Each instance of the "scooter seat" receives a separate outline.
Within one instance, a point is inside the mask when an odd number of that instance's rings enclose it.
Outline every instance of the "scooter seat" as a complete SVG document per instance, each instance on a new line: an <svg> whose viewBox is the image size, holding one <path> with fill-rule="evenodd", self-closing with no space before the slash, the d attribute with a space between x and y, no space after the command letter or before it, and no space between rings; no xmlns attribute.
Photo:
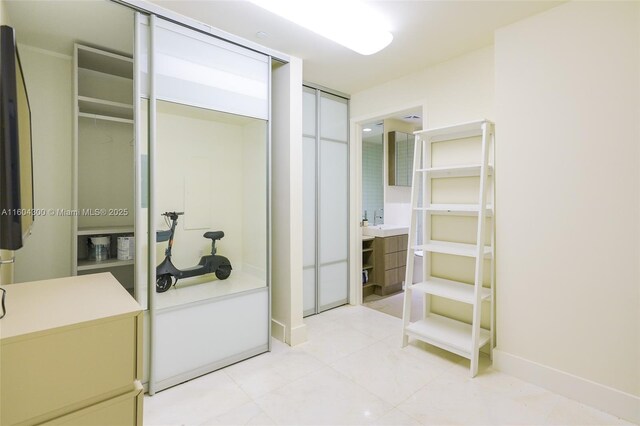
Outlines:
<svg viewBox="0 0 640 426"><path fill-rule="evenodd" d="M214 241L217 240L222 239L224 236L224 232L222 231L212 231L204 233L204 238L208 238L214 240Z"/></svg>

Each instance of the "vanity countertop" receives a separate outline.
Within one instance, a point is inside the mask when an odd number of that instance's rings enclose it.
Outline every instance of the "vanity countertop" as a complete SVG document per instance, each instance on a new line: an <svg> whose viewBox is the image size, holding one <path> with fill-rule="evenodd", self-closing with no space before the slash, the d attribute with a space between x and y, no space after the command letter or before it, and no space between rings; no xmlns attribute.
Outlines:
<svg viewBox="0 0 640 426"><path fill-rule="evenodd" d="M370 237L387 237L408 234L409 228L408 226L398 225L383 224L383 225L368 226L362 228L362 235Z"/></svg>

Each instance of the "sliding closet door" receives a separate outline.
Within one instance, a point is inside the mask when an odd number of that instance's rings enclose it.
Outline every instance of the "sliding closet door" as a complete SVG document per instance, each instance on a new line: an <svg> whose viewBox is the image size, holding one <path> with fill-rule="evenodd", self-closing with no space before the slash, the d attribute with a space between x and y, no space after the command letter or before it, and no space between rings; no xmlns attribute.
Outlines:
<svg viewBox="0 0 640 426"><path fill-rule="evenodd" d="M156 292L155 266L163 260L167 242L151 241L149 296L151 327L151 355L150 392L155 392L268 350L270 318L269 213L269 124L270 57L157 18L151 17L148 24L141 23L141 32L149 31L141 45L141 55L150 59L141 63L140 72L143 81L141 97L149 99L149 161L150 165L149 224L150 236L170 228L162 212L183 212L178 219L171 260L178 269L186 271L212 252L212 241L202 236L208 231L221 231L225 234L215 244L218 256L224 256L232 266L230 274L221 274L219 269L181 278L165 292Z"/></svg>
<svg viewBox="0 0 640 426"><path fill-rule="evenodd" d="M303 189L304 217L303 221L304 233L303 274L304 284L304 314L309 315L347 303L348 299L348 111L348 100L316 89L305 87L303 97L304 118L303 129Z"/></svg>
<svg viewBox="0 0 640 426"><path fill-rule="evenodd" d="M320 132L319 167L319 243L319 266L318 310L321 311L347 303L348 299L348 170L348 112L346 100L320 91L320 101L319 128Z"/></svg>
<svg viewBox="0 0 640 426"><path fill-rule="evenodd" d="M305 316L316 313L316 259L317 253L316 248L317 240L316 236L317 232L316 225L317 193L316 189L317 175L316 165L318 160L316 154L317 148L316 139L317 131L316 121L317 117L316 104L316 90L305 87L303 93L303 222L303 310Z"/></svg>

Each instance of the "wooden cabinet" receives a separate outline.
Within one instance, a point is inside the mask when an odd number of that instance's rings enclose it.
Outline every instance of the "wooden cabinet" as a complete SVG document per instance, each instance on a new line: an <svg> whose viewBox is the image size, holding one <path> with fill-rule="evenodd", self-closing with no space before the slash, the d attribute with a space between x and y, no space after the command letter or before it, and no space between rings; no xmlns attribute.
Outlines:
<svg viewBox="0 0 640 426"><path fill-rule="evenodd" d="M374 288L378 285L376 280L375 269L375 237L363 237L362 242L362 281L363 289L362 298L366 297L374 293Z"/></svg>
<svg viewBox="0 0 640 426"><path fill-rule="evenodd" d="M0 404L2 408L0 425L49 423L54 424L105 425L119 424L142 425L142 419L142 311L139 305L109 273L96 274L3 286L6 291L6 315L0 322Z"/></svg>
<svg viewBox="0 0 640 426"><path fill-rule="evenodd" d="M381 295L386 295L400 291L402 288L402 282L405 278L408 235L404 234L390 237L375 237L374 249L377 254L374 262L376 288L375 293Z"/></svg>

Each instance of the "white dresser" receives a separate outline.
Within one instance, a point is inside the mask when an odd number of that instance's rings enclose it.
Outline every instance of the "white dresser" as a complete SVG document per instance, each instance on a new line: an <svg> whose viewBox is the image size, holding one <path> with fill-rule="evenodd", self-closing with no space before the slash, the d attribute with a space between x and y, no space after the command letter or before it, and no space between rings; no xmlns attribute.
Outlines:
<svg viewBox="0 0 640 426"><path fill-rule="evenodd" d="M143 393L140 381L142 373L142 308L109 273L104 273L2 286L6 291L6 316L0 320L0 425L58 424L71 425L142 425L142 407Z"/></svg>

